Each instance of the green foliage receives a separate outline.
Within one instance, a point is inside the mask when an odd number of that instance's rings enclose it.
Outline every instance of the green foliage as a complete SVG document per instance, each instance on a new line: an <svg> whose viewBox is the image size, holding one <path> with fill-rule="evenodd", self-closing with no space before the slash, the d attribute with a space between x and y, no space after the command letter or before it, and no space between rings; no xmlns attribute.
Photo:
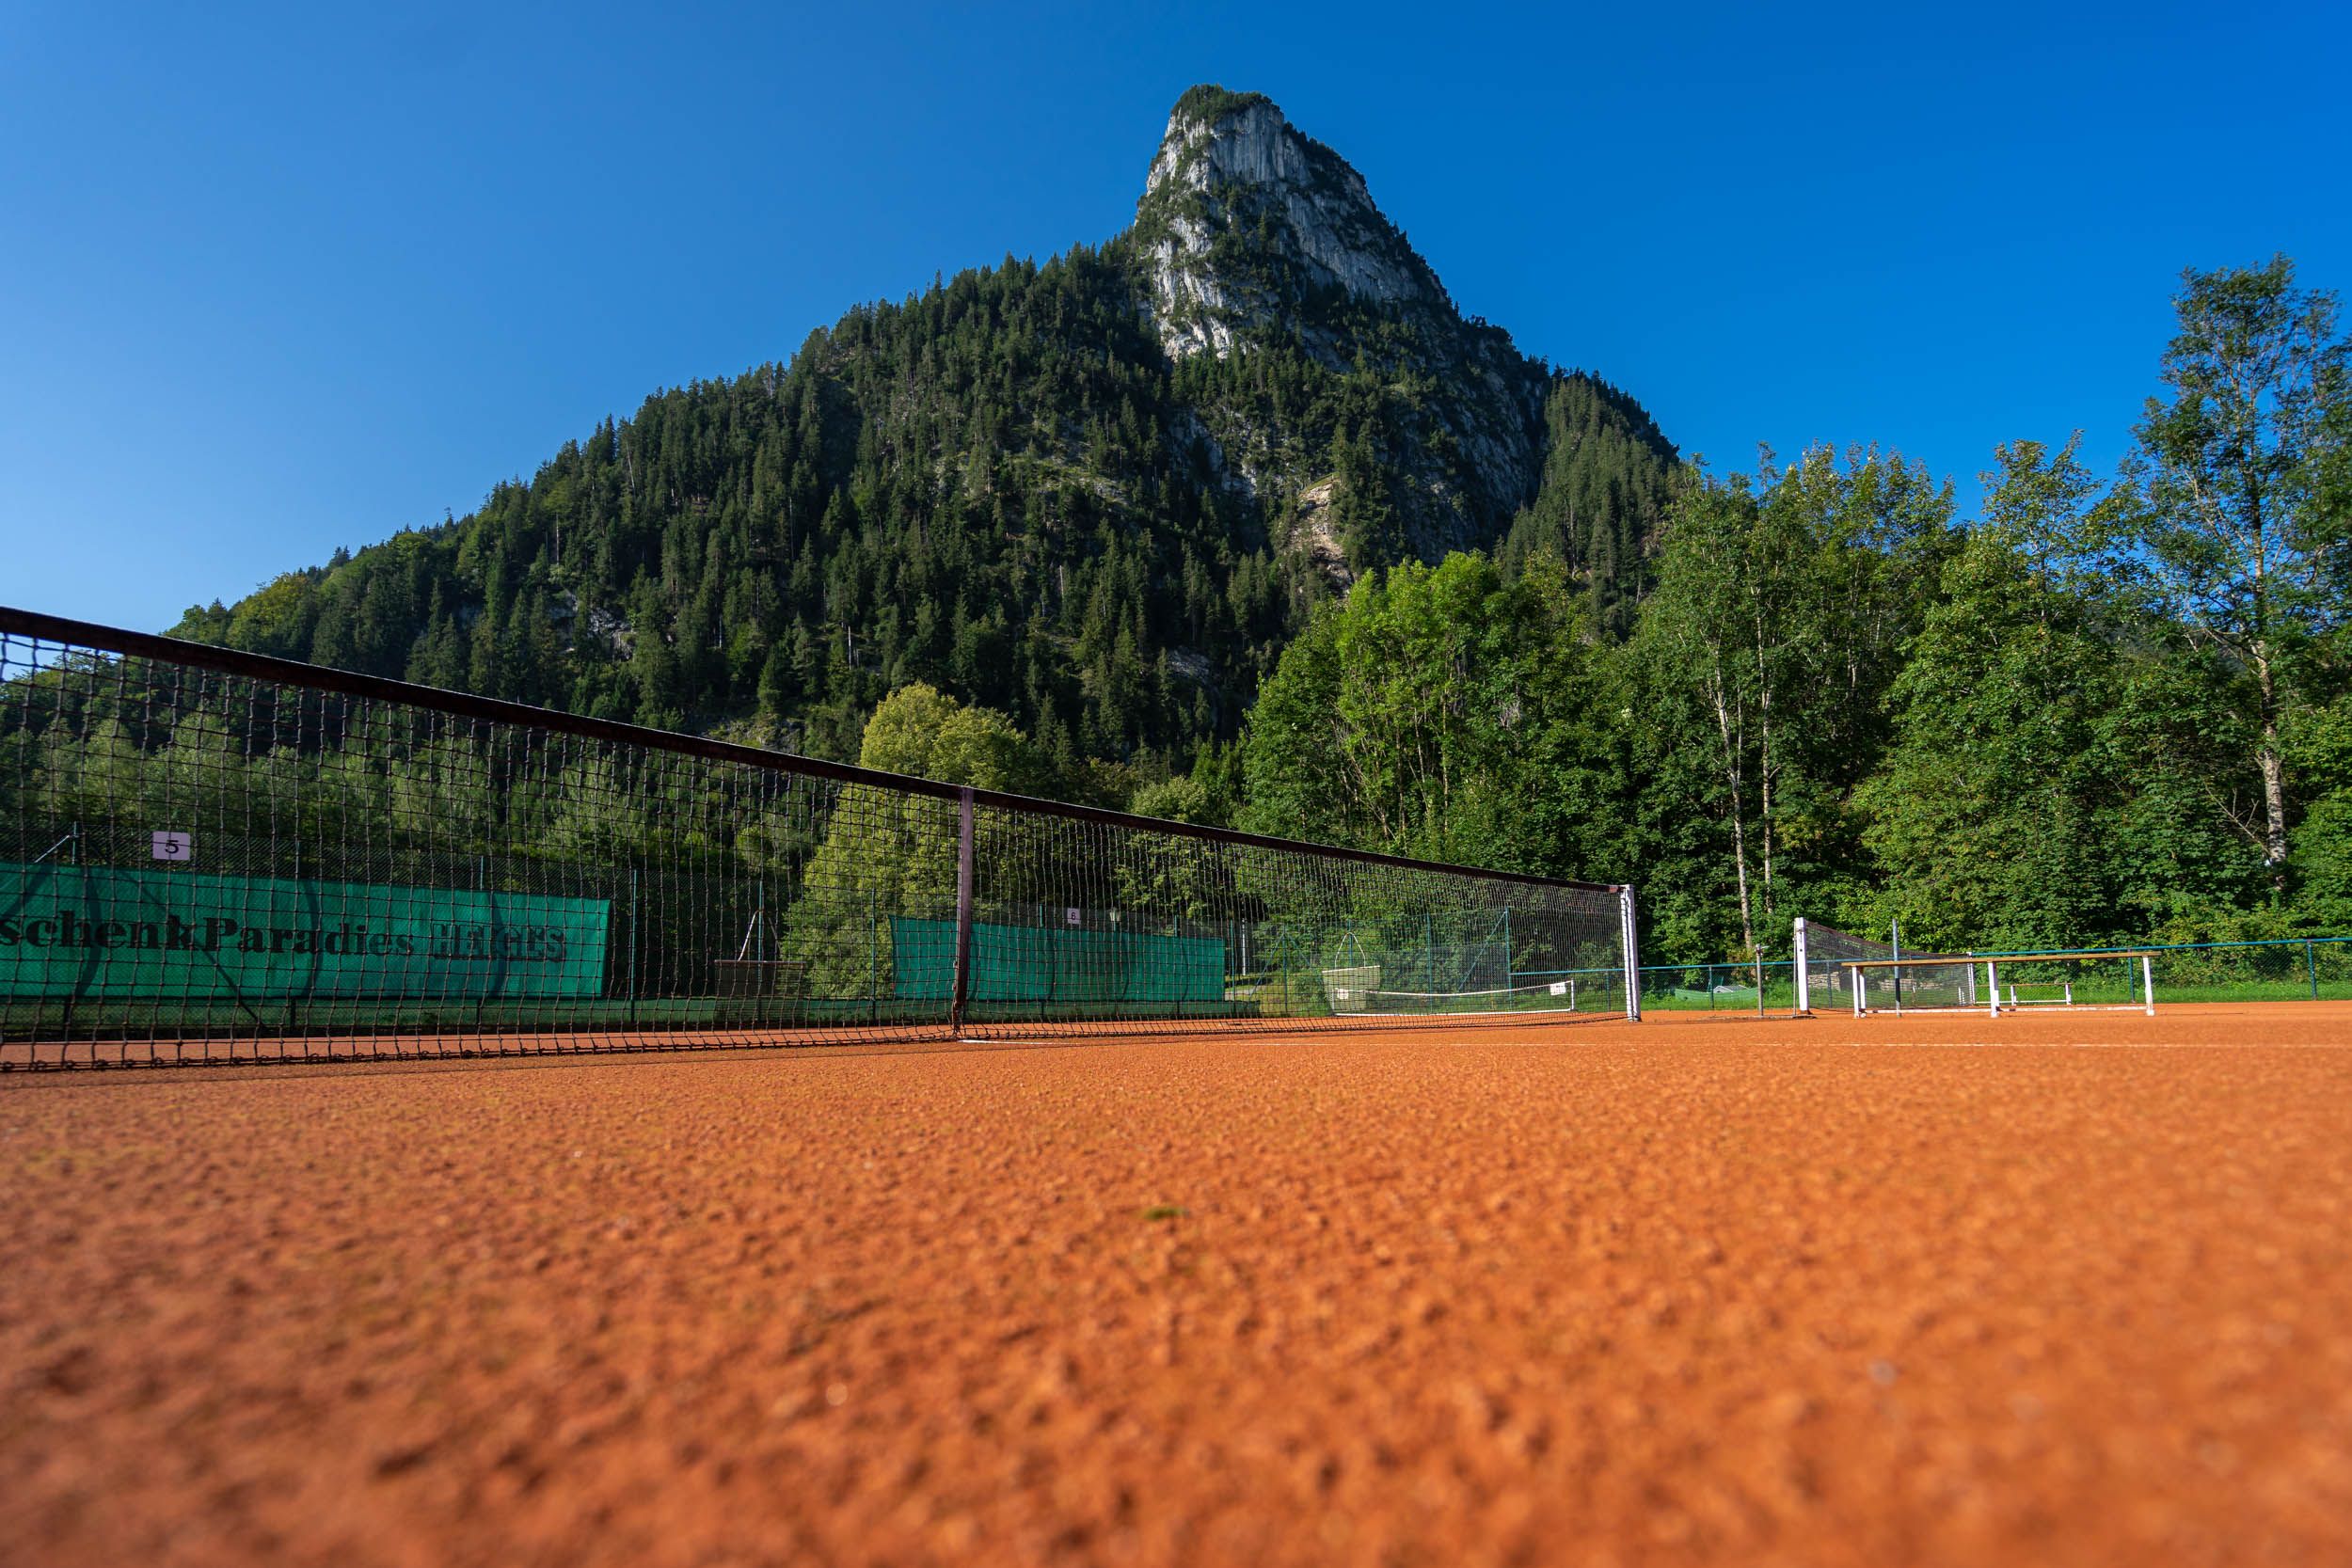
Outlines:
<svg viewBox="0 0 2352 1568"><path fill-rule="evenodd" d="M1790 915L1870 930L1894 918L1922 945L2030 947L2142 938L2194 941L2352 927L2352 705L2329 638L2313 636L2302 678L2328 703L2299 709L2285 744L2310 801L2292 840L2300 901L2265 911L2262 776L2253 762L2256 717L2236 704L2245 677L2225 650L2162 613L2133 574L2131 495L2106 491L2065 448L2026 441L2001 448L1979 525L1956 528L1948 488L1893 453L1811 451L1790 468L1683 483L1670 502L1630 638L1599 635L1590 594L1549 550L1512 574L1473 556L1395 569L1317 611L1265 684L1242 747L1248 827L1482 863L1639 882L1653 953L1784 953Z"/></svg>
<svg viewBox="0 0 2352 1568"><path fill-rule="evenodd" d="M1263 689L1242 751L1246 827L1287 836L1312 837L1430 858L1521 868L1556 860L1561 823L1605 816L1609 801L1595 795L1577 770L1596 742L1586 728L1599 681L1581 637L1582 614L1558 561L1544 556L1515 577L1483 557L1455 553L1433 569L1406 563L1318 610Z"/></svg>
<svg viewBox="0 0 2352 1568"><path fill-rule="evenodd" d="M1169 780L1146 785L1136 791L1128 803L1128 809L1136 814L1184 824L1212 825L1208 793L1200 782L1189 775L1181 775Z"/></svg>
<svg viewBox="0 0 2352 1568"><path fill-rule="evenodd" d="M866 713L890 691L916 680L1006 713L1062 759L1189 752L1234 727L1288 626L1304 564L1278 557L1260 512L1199 481L1193 447L1174 436L1173 372L1145 329L1123 257L1080 247L1041 266L1019 261L962 275L902 304L863 308L811 338L790 363L656 394L634 416L566 445L528 482L500 485L472 515L361 550L338 566L285 575L236 606L192 609L176 630L196 639L626 720L703 729L757 713L789 746L839 758L854 753ZM1171 682L1162 661L1173 650L1199 679Z"/></svg>
<svg viewBox="0 0 2352 1568"><path fill-rule="evenodd" d="M1866 879L1850 797L1874 766L1887 737L1887 694L1902 667L1901 651L1933 596L1942 562L1954 547L1949 490L1898 454L1816 450L1784 471L1767 458L1757 477L1697 483L1676 499L1664 531L1656 586L1625 653L1632 761L1645 782L1635 797L1651 848L1655 915L1701 950L1744 953L1783 941L1800 894L1814 910L1847 899L1840 884Z"/></svg>
<svg viewBox="0 0 2352 1568"><path fill-rule="evenodd" d="M2352 788L2339 788L2312 806L2296 832L2294 855L2302 884L2301 911L2310 928L2331 933L2352 931Z"/></svg>
<svg viewBox="0 0 2352 1568"><path fill-rule="evenodd" d="M1176 102L1170 118L1205 122L1216 120L1256 105L1271 105L1272 101L1263 94L1254 92L1235 93L1215 84L1200 84L1186 89Z"/></svg>
<svg viewBox="0 0 2352 1568"><path fill-rule="evenodd" d="M1618 637L1630 631L1640 598L1649 587L1647 567L1676 490L1680 465L1677 451L1634 400L1596 378L1577 372L1558 379L1546 402L1547 454L1539 494L1515 518L1500 548L1501 559L1513 569L1541 550L1558 557L1591 592L1590 605L1599 628Z"/></svg>
<svg viewBox="0 0 2352 1568"><path fill-rule="evenodd" d="M2180 328L2161 361L2169 400L2150 399L2139 431L2137 561L2153 600L2196 641L2216 651L2242 678L2234 705L2250 722L2252 762L2262 777L2264 850L2277 902L2288 893L2291 792L2286 774L2284 732L2310 697L2303 669L2319 641L2347 624L2346 555L2352 551L2352 524L2343 483L2352 446L2352 342L2338 336L2335 294L2296 288L2293 263L2281 255L2261 269L2187 270L2176 307Z"/></svg>
<svg viewBox="0 0 2352 1568"><path fill-rule="evenodd" d="M821 841L800 880L801 895L787 920L790 950L810 954L810 994L827 999L889 994L896 976L891 962L890 918L950 919L955 913L959 817L955 801L854 784L842 789ZM1046 794L1053 767L1004 716L988 709L968 707L920 683L901 689L877 706L865 727L858 763L865 768L989 789Z"/></svg>
<svg viewBox="0 0 2352 1568"><path fill-rule="evenodd" d="M1925 948L2069 946L2122 935L2116 807L2129 793L2106 721L2119 702L2121 651L2100 631L2095 606L2037 570L2029 541L2068 519L2086 494L2070 449L2048 466L2033 442L2003 450L2007 475L1989 499L1988 514L2004 520L1977 531L1943 571L1941 599L1929 610L1890 694L1895 736L1877 770L1855 791L1868 849L1883 872L1874 911L1899 919L1909 939Z"/></svg>
<svg viewBox="0 0 2352 1568"><path fill-rule="evenodd" d="M899 689L877 706L866 724L858 763L860 767L952 784L1022 794L1046 793L1053 784L1053 767L1003 715L985 708L965 707L930 687L919 683Z"/></svg>

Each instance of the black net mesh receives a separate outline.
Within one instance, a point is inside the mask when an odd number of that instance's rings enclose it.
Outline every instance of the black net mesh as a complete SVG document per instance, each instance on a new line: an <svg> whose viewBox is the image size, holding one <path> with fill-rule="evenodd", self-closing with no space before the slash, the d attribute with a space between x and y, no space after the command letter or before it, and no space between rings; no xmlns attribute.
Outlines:
<svg viewBox="0 0 2352 1568"><path fill-rule="evenodd" d="M1623 1014L1625 950L1618 893L1609 888L1407 863L939 785L0 610L0 1066L539 1052L1028 1035L1054 1028L1295 1028L1486 1011ZM1492 991L1542 999L1482 1010L1473 998Z"/></svg>
<svg viewBox="0 0 2352 1568"><path fill-rule="evenodd" d="M1811 1008L1851 1008L1858 982L1865 1009L1975 1007L1979 995L1976 963L1961 955L1899 953L1892 943L1857 936L1809 921L1805 923L1805 969ZM1849 967L1856 962L1872 966L1860 969Z"/></svg>
<svg viewBox="0 0 2352 1568"><path fill-rule="evenodd" d="M1811 1007L1845 1009L1851 1005L1853 975L1845 965L1856 961L1870 961L1892 957L1891 945L1847 933L1809 920L1805 923L1804 958Z"/></svg>

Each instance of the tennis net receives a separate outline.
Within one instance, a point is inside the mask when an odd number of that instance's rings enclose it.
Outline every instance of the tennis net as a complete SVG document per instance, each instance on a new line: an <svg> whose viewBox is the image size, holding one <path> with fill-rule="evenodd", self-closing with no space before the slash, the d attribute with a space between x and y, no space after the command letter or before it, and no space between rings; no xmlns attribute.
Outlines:
<svg viewBox="0 0 2352 1568"><path fill-rule="evenodd" d="M1342 968L1377 973L1370 986L1422 998L1525 990L1531 974L1576 977L1574 1012L1635 1012L1630 889L1404 860L946 784L16 610L0 609L0 1066L391 1054L465 1054L1030 1036L1043 1029L1285 1029L1462 1016L1465 1007L1344 1006L1327 977Z"/></svg>
<svg viewBox="0 0 2352 1568"><path fill-rule="evenodd" d="M1558 980L1481 990L1433 992L1373 990L1363 993L1363 1012L1368 1016L1470 1016L1572 1014L1581 1010L1622 1011L1622 1001L1606 987L1597 993L1570 977ZM1607 1004L1605 1007L1595 1006L1597 995Z"/></svg>
<svg viewBox="0 0 2352 1568"><path fill-rule="evenodd" d="M1975 961L1962 955L1907 953L1898 945L1899 933L1889 929L1897 941L1880 942L1802 919L1796 922L1792 940L1800 1012L1828 1008L1857 1011L1973 1008L1978 1005L1978 981Z"/></svg>

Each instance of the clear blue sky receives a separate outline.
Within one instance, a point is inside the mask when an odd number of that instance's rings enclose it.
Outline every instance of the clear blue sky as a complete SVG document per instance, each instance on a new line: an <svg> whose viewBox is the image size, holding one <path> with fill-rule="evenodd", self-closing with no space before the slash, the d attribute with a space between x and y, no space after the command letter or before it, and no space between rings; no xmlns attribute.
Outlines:
<svg viewBox="0 0 2352 1568"><path fill-rule="evenodd" d="M2151 385L2178 270L2296 255L2310 284L2352 287L2352 135L2342 107L2352 9L2338 4L1912 8L1908 7L1188 5L1142 11L819 7L121 7L0 0L0 601L151 628L292 568L456 512L657 388L778 359L857 301L902 295L959 268L1104 239L1126 226L1171 101L1196 80L1263 91L1354 163L1465 309L1510 328L1524 350L1600 372L1642 398L1684 450L1741 468L1756 446L1880 440L1973 485L1996 440L2084 429L2094 462L2111 465Z"/></svg>

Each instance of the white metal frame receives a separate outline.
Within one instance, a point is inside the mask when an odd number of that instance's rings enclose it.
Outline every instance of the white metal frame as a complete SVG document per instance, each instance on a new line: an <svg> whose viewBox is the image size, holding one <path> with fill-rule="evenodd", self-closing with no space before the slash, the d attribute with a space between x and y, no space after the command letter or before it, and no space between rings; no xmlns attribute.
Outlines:
<svg viewBox="0 0 2352 1568"><path fill-rule="evenodd" d="M1792 963L1794 978L1795 1013L1799 1016L1810 1016L1809 955L1807 921L1803 917L1798 917L1793 921Z"/></svg>
<svg viewBox="0 0 2352 1568"><path fill-rule="evenodd" d="M1577 1011L1577 983L1573 977L1563 981L1539 982L1526 986L1461 992L1414 992L1366 989L1356 994L1361 1005L1353 1011L1367 1018L1485 1018L1504 1017L1543 1019ZM1427 1001L1538 994L1563 998L1562 1006L1527 1008L1491 1007L1475 1009L1418 1011L1375 1006L1381 999L1395 998ZM1343 971L1326 971L1327 976Z"/></svg>
<svg viewBox="0 0 2352 1568"><path fill-rule="evenodd" d="M1976 972L1973 955L1945 956L1929 955L1864 960L1840 960L1840 966L1848 971L1853 997L1853 1013L1857 1018L1872 1011L1885 1010L1900 1016L1908 1012L1974 1012L1979 1007L1974 999ZM1957 988L1963 999L1952 1004L1905 1004L1900 973L1904 969L1920 970L1931 968L1962 968L1963 976ZM1867 1003L1864 971L1878 968L1896 971L1892 1007L1873 1008Z"/></svg>
<svg viewBox="0 0 2352 1568"><path fill-rule="evenodd" d="M1633 889L1629 884L1619 887L1626 995L1625 999L1626 1016L1631 1022L1641 1022L1642 1014L1639 990L1640 965L1638 951L1635 897Z"/></svg>
<svg viewBox="0 0 2352 1568"><path fill-rule="evenodd" d="M1983 958L1987 999L1984 1011L1996 1020L2005 1009L2000 991L1999 966L2003 959L2018 962L2138 958L2140 974L2140 999L2122 1004L2074 1004L2070 979L2065 981L2065 999L2017 999L2013 981L2007 1011L2017 1012L2032 1006L2078 1006L2085 1010L2134 1010L2153 1016L2153 950L2075 950L2045 953L2021 953ZM1852 1014L1859 1019L1872 1010L1866 1005L1865 972L1871 969L1930 966L1968 960L1941 960L1931 958L1847 960L1841 965L1848 971L1853 998ZM1973 1011L1971 1006L1913 1008L1916 1011ZM1902 1013L1899 985L1894 1012Z"/></svg>

